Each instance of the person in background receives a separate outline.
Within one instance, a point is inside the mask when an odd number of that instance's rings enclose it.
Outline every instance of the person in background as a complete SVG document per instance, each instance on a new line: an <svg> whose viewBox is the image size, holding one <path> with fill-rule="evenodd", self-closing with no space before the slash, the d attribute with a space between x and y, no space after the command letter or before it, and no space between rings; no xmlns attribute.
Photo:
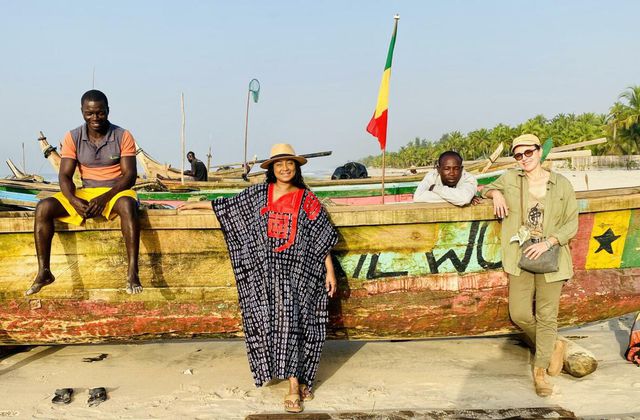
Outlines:
<svg viewBox="0 0 640 420"><path fill-rule="evenodd" d="M235 197L218 199L211 202L187 203L179 207L180 211L191 209L212 209L220 223L229 251L237 285L249 362L256 386L260 386L276 378L289 380L289 391L284 400L284 409L288 412L299 412L303 410L302 402L313 400L312 388L326 335L326 325L328 321L328 298L334 296L338 287L329 250L337 243L337 234L319 200L305 185L300 168L307 160L297 155L289 144L275 144L271 150L270 158L261 164L261 168L267 169L266 182L248 187Z"/></svg>
<svg viewBox="0 0 640 420"><path fill-rule="evenodd" d="M512 321L523 330L535 352L533 375L536 394L545 397L553 394L553 386L546 375L556 376L562 371L566 343L557 337L557 318L562 287L565 282L573 276L573 266L568 241L576 235L578 228L578 208L574 190L570 182L562 175L544 170L541 165L541 146L538 137L532 134L523 134L513 140L511 152L521 169L508 171L482 190L483 196L493 199L494 214L501 220L501 241L503 270L509 275L509 311ZM535 260L556 245L560 246L558 256L558 270L541 274L533 273L520 268L519 263L523 252L530 260ZM519 244L529 237L533 243L522 250Z"/></svg>
<svg viewBox="0 0 640 420"><path fill-rule="evenodd" d="M456 151L445 151L439 156L436 168L428 173L419 184L414 194L413 198L414 202L438 203L445 201L457 206L464 206L470 204L475 205L480 202L480 197L476 196L477 188L477 182L475 178L464 170L462 157Z"/></svg>
<svg viewBox="0 0 640 420"><path fill-rule="evenodd" d="M109 112L108 99L103 92L96 90L89 90L81 98L81 112L86 123L66 133L62 143L59 177L60 192L40 201L36 207L34 227L34 236L39 269L33 283L25 294L30 295L37 293L44 287L54 282L55 278L50 269L51 244L54 232L54 220L76 225L82 225L86 219L103 216L109 220L119 216L121 220L121 229L127 251L128 269L125 291L130 294L141 293L143 289L138 276L138 260L140 233L140 225L137 211L138 207L137 194L130 188L135 184L137 175L135 141L130 132L109 122L108 118ZM72 179L77 166L82 180L82 188L77 189Z"/></svg>
<svg viewBox="0 0 640 420"><path fill-rule="evenodd" d="M208 181L208 173L207 168L203 162L196 158L194 152L190 151L187 154L187 159L191 165L191 170L184 171L184 175L192 176L196 181Z"/></svg>

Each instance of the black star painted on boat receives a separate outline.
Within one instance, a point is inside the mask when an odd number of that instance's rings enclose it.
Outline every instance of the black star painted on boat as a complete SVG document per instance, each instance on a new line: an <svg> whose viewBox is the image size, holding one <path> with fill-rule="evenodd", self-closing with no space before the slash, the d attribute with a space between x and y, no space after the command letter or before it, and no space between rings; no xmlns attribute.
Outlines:
<svg viewBox="0 0 640 420"><path fill-rule="evenodd" d="M609 254L613 254L612 246L611 244L621 236L619 235L615 235L611 228L609 228L603 234L598 236L592 237L597 240L599 244L599 246L595 252L597 253L603 250L607 251Z"/></svg>

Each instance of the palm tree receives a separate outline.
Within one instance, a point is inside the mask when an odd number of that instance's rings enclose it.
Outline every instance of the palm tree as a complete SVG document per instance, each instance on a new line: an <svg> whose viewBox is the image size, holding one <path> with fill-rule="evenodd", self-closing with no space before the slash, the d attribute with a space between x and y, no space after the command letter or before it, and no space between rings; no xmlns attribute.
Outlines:
<svg viewBox="0 0 640 420"><path fill-rule="evenodd" d="M640 86L632 86L627 88L627 90L621 94L619 98L627 100L628 104L623 106L624 108L624 118L620 121L627 130L631 129L633 126L637 126L640 121Z"/></svg>

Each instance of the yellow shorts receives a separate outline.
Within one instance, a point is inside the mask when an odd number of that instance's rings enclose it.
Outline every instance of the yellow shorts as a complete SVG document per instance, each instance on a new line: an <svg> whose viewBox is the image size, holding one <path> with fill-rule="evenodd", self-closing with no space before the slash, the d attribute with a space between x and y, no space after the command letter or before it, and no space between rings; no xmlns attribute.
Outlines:
<svg viewBox="0 0 640 420"><path fill-rule="evenodd" d="M69 214L69 215L56 219L62 222L79 226L84 223L84 219L77 212L61 191L51 196L59 201ZM128 189L117 194L108 202L103 211L102 214L106 219L112 219L116 217L116 215L111 215L112 208L120 197L130 197L136 200L138 200L136 192L130 189ZM95 188L80 188L75 191L75 196L86 201L88 201L105 193L111 189L110 187L97 187Z"/></svg>

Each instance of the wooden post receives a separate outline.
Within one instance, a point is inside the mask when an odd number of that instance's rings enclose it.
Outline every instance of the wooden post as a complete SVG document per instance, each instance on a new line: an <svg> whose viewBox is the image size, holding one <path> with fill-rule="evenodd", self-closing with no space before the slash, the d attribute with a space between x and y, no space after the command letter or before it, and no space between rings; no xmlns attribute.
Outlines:
<svg viewBox="0 0 640 420"><path fill-rule="evenodd" d="M183 186L185 182L184 175L184 170L185 148L185 121L184 98L184 93L181 93L181 113L182 117L181 132L181 183Z"/></svg>
<svg viewBox="0 0 640 420"><path fill-rule="evenodd" d="M246 179L247 173L247 158L248 136L248 119L250 99L251 90L249 89L248 88L247 95L246 111L245 124L244 149L243 170L243 172Z"/></svg>
<svg viewBox="0 0 640 420"><path fill-rule="evenodd" d="M207 156L207 174L210 170L211 159L212 157L211 150L211 146L209 146L209 148Z"/></svg>
<svg viewBox="0 0 640 420"><path fill-rule="evenodd" d="M386 148L382 150L382 169L381 186L382 190L381 192L382 200L382 204L385 204L385 156Z"/></svg>

